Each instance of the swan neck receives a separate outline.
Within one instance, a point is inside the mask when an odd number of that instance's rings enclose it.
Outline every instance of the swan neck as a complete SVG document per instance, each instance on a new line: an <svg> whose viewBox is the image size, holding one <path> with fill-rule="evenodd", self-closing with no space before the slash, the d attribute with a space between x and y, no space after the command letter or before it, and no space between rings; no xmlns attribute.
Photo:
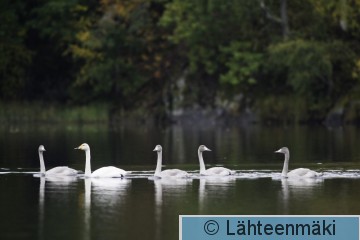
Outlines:
<svg viewBox="0 0 360 240"><path fill-rule="evenodd" d="M162 165L162 151L158 151L160 152L157 152L157 164L155 172L155 176L156 175L161 173Z"/></svg>
<svg viewBox="0 0 360 240"><path fill-rule="evenodd" d="M283 177L287 177L288 169L290 154L288 153L283 154L285 155L284 166L283 165L282 175Z"/></svg>
<svg viewBox="0 0 360 240"><path fill-rule="evenodd" d="M204 161L203 158L202 153L199 149L198 151L198 155L200 167L200 174L206 170L205 167Z"/></svg>
<svg viewBox="0 0 360 240"><path fill-rule="evenodd" d="M90 158L91 160L90 150L85 150L86 159L85 168L85 177L90 177L91 175L91 165Z"/></svg>
<svg viewBox="0 0 360 240"><path fill-rule="evenodd" d="M46 171L45 166L43 155L43 152L41 151L39 151L40 166L40 172L41 174L45 174Z"/></svg>

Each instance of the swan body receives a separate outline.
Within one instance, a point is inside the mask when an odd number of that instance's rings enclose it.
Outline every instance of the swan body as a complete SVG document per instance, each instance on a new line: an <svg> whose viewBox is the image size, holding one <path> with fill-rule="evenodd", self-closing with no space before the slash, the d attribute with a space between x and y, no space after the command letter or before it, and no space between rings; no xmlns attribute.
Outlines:
<svg viewBox="0 0 360 240"><path fill-rule="evenodd" d="M189 177L189 174L186 172L182 170L176 169L167 169L162 171L158 174L153 174L157 177L164 178L184 178Z"/></svg>
<svg viewBox="0 0 360 240"><path fill-rule="evenodd" d="M57 175L66 176L77 175L78 171L74 169L64 166L58 166L60 167L55 167L47 171L46 171L45 175Z"/></svg>
<svg viewBox="0 0 360 240"><path fill-rule="evenodd" d="M40 145L38 149L40 164L40 174L44 176L54 175L59 176L68 176L77 175L78 171L74 169L64 166L55 167L47 171L46 172L44 160L43 153L44 152L46 151L43 145Z"/></svg>
<svg viewBox="0 0 360 240"><path fill-rule="evenodd" d="M123 177L128 173L125 170L111 166L106 166L108 167L103 167L98 169L93 172L92 172L91 176L96 178L100 178L105 176L110 178Z"/></svg>
<svg viewBox="0 0 360 240"><path fill-rule="evenodd" d="M313 178L321 176L321 174L307 168L301 168L295 169L291 171L288 171L289 160L290 156L289 149L286 147L284 147L275 152L276 153L283 153L285 156L284 164L281 176L287 178Z"/></svg>
<svg viewBox="0 0 360 240"><path fill-rule="evenodd" d="M156 169L154 175L155 177L164 178L185 178L189 177L189 174L185 171L177 169L168 169L163 171L161 170L162 166L162 147L159 145L157 145L153 151L156 151L157 153L157 164Z"/></svg>
<svg viewBox="0 0 360 240"><path fill-rule="evenodd" d="M320 174L314 171L307 168L297 168L299 169L295 169L287 173L287 177L298 177L309 178L313 178L319 176L320 176Z"/></svg>
<svg viewBox="0 0 360 240"><path fill-rule="evenodd" d="M203 172L199 174L208 176L210 175L213 176L224 176L236 174L234 173L236 172L229 169L222 167L214 167L207 169Z"/></svg>
<svg viewBox="0 0 360 240"><path fill-rule="evenodd" d="M205 151L212 151L209 149L204 145L200 145L198 151L198 155L200 166L200 175L211 176L224 176L236 174L234 173L236 172L227 168L221 167L214 167L207 169L206 170L202 154Z"/></svg>
<svg viewBox="0 0 360 240"><path fill-rule="evenodd" d="M74 148L85 151L86 158L85 169L85 177L102 178L113 178L117 177L119 178L123 177L128 174L128 172L122 169L111 166L103 167L98 169L91 173L91 167L90 158L91 160L90 152L90 148L88 144L84 143L79 146L80 147Z"/></svg>

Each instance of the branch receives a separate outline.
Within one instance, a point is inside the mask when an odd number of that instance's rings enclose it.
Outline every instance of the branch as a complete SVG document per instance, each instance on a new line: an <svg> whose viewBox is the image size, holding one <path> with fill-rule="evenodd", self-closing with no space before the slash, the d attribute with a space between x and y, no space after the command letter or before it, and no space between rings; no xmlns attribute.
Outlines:
<svg viewBox="0 0 360 240"><path fill-rule="evenodd" d="M283 23L281 18L275 16L271 13L269 9L265 4L264 0L260 0L260 6L263 11L264 11L266 18L267 18L272 21L276 23L281 24Z"/></svg>
<svg viewBox="0 0 360 240"><path fill-rule="evenodd" d="M289 29L287 13L287 0L281 0L280 12L281 16L279 17L274 16L266 5L264 0L259 0L261 9L265 12L265 16L270 20L276 23L281 25L282 29L282 32L284 40L287 40L289 35Z"/></svg>

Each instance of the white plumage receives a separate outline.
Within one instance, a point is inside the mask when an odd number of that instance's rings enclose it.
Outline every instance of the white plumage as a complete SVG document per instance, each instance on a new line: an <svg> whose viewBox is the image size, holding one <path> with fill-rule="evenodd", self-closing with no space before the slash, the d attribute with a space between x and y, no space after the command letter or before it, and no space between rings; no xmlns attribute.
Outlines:
<svg viewBox="0 0 360 240"><path fill-rule="evenodd" d="M156 169L154 175L155 177L164 178L184 178L189 177L189 174L185 171L177 169L169 169L162 171L162 147L159 145L157 145L153 151L156 151L157 153L157 164Z"/></svg>
<svg viewBox="0 0 360 240"><path fill-rule="evenodd" d="M74 149L79 149L85 151L86 156L85 171L85 177L104 178L108 178L123 177L128 174L128 172L122 169L111 166L103 167L98 169L91 173L91 163L90 148L88 144L84 143L78 147Z"/></svg>
<svg viewBox="0 0 360 240"><path fill-rule="evenodd" d="M47 171L46 172L44 160L43 153L44 152L46 151L43 145L40 145L38 149L39 158L40 162L40 174L43 175L49 175L66 176L77 175L78 171L74 169L64 166L55 167Z"/></svg>
<svg viewBox="0 0 360 240"><path fill-rule="evenodd" d="M288 171L289 160L290 156L289 149L286 147L284 147L275 152L276 153L283 153L285 156L284 164L281 176L283 177L294 178L312 178L316 177L321 176L321 174L307 168L301 168L295 169L291 171Z"/></svg>
<svg viewBox="0 0 360 240"><path fill-rule="evenodd" d="M111 166L106 166L108 167L103 167L98 169L91 173L91 177L99 178L104 177L114 178L118 177L122 177L128 174L127 173L125 170Z"/></svg>
<svg viewBox="0 0 360 240"><path fill-rule="evenodd" d="M200 173L201 175L212 176L224 176L231 175L235 174L235 171L222 167L214 167L207 169L206 170L202 154L205 151L212 151L209 149L204 145L200 145L198 151L198 155L200 167Z"/></svg>
<svg viewBox="0 0 360 240"><path fill-rule="evenodd" d="M210 175L214 176L212 175L224 176L236 174L234 173L236 172L229 169L222 167L213 167L208 169L207 169L201 173L199 174L204 175Z"/></svg>

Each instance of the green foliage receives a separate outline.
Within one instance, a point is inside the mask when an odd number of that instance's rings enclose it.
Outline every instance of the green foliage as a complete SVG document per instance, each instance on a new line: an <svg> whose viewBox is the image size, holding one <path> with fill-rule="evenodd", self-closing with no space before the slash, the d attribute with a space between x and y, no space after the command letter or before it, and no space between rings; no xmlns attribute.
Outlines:
<svg viewBox="0 0 360 240"><path fill-rule="evenodd" d="M221 51L225 56L226 62L227 71L220 76L220 82L224 84L228 84L232 86L241 85L253 85L257 83L256 76L260 69L261 65L263 61L263 54L255 52L251 48L251 43L233 42L230 45L230 46L222 48Z"/></svg>
<svg viewBox="0 0 360 240"><path fill-rule="evenodd" d="M327 107L329 107L333 101L345 92L350 90L358 81L351 76L351 71L356 67L354 60L356 59L355 54L351 51L347 45L339 41L323 43L324 42L308 41L298 39L277 44L269 47L269 62L268 66L269 72L277 73L282 72L286 79L286 84L290 85L294 92L301 96L305 97L316 105L320 102L327 102ZM318 107L323 109L325 104Z"/></svg>
<svg viewBox="0 0 360 240"><path fill-rule="evenodd" d="M121 29L121 25L111 25L99 29L95 28L78 35L79 44L72 47L72 52L75 57L82 59L85 63L82 67L74 84L75 90L85 86L92 88L93 90L89 96L83 100L88 101L95 97L103 97L109 94L113 97L125 97L133 91L136 91L137 87L142 83L140 72L135 67L131 54L139 54L136 42L130 40L132 38L126 35L126 29ZM74 97L78 96L75 93Z"/></svg>
<svg viewBox="0 0 360 240"><path fill-rule="evenodd" d="M317 90L321 88L327 90L332 80L332 66L330 57L326 50L327 50L327 44L311 41L305 41L300 39L296 40L278 43L278 44L269 46L269 66L271 70L278 71L285 71L287 82L297 94L306 96L310 94L316 94Z"/></svg>
<svg viewBox="0 0 360 240"><path fill-rule="evenodd" d="M312 119L321 120L333 106L339 98L357 84L358 80L351 77L351 71L355 66L354 59L356 58L354 53L350 50L348 45L341 41L327 42L309 41L298 39L290 41L278 43L270 46L268 51L269 57L267 66L270 76L284 76L285 82L278 82L282 85L289 86L282 89L288 92L293 92L304 99L307 104L308 111Z"/></svg>
<svg viewBox="0 0 360 240"><path fill-rule="evenodd" d="M100 6L99 17L90 25L85 28L76 34L77 42L71 46L71 52L76 59L80 59L83 63L75 81L73 85L73 97L88 101L92 99L108 99L126 108L133 103L133 99L142 86L150 81L154 78L158 78L162 76L162 66L165 60L162 55L166 44L163 42L161 32L155 27L159 17L157 2L144 0L135 2L114 1L112 2L103 1ZM94 91L87 91L82 94L78 94L81 89L88 89L90 88Z"/></svg>
<svg viewBox="0 0 360 240"><path fill-rule="evenodd" d="M253 38L258 36L258 31L252 31L251 28L258 28L260 31L263 27L259 20L261 19L259 8L255 7L257 3L253 1L234 0L230 1L212 0L206 1L176 0L168 4L161 21L162 25L170 27L174 29L173 34L168 38L176 44L184 44L186 48L186 52L182 52L188 57L191 71L196 71L203 69L210 75L215 74L221 70L222 60L227 60L220 57L222 48L228 47L232 42L241 41L252 39L253 46L258 42Z"/></svg>
<svg viewBox="0 0 360 240"><path fill-rule="evenodd" d="M212 86L216 90L217 86L220 86L220 90L210 95L212 99L214 95L221 95L231 97L240 93L247 94L246 90L258 82L257 76L262 62L262 48L265 43L269 41L268 32L272 28L265 22L263 22L263 15L257 1L236 0L225 1L217 0L197 1L185 0L175 0L166 5L166 9L161 20L161 25L172 31L172 34L167 39L182 48L179 54L186 59L189 67L191 78L188 84L192 92L196 91L201 98L209 94L208 86ZM214 104L211 98L204 101L210 105ZM227 93L222 94L223 91Z"/></svg>
<svg viewBox="0 0 360 240"><path fill-rule="evenodd" d="M53 47L57 48L61 48L66 51L68 44L73 42L75 38L75 34L78 29L89 24L89 19L87 14L89 14L89 6L81 4L81 0L39 0L39 6L33 9L30 13L35 17L28 22L28 26L39 31L40 37L45 38L49 38L53 41L57 43ZM92 4L90 0L88 4Z"/></svg>
<svg viewBox="0 0 360 240"><path fill-rule="evenodd" d="M217 102L236 102L232 105L249 107L249 102L256 108L266 108L273 103L277 106L283 106L279 102L265 99L273 99L273 95L285 96L281 101L294 94L302 102L293 107L300 108L306 119L323 119L331 108L351 94L351 90L360 86L360 10L360 0L321 0L287 1L286 11L289 31L283 36L285 21L279 14L281 1L217 0L141 0L135 1L113 0L36 0L31 2L23 0L3 0L0 4L0 97L2 101L16 100L41 101L51 101L68 103L109 102L117 108L133 109L141 106L166 112L172 108L174 99L182 99L177 105L216 107ZM185 76L185 80L178 86L178 76Z"/></svg>
<svg viewBox="0 0 360 240"><path fill-rule="evenodd" d="M308 121L314 119L309 116L308 108L308 104L305 99L299 96L291 94L283 94L281 95L268 95L264 97L259 98L255 105L259 115L263 122L275 122L287 124L296 123L300 123Z"/></svg>
<svg viewBox="0 0 360 240"><path fill-rule="evenodd" d="M0 81L0 98L4 99L21 100L21 95L24 91L26 79L26 71L32 59L32 52L25 46L26 29L22 23L21 19L25 6L24 2L18 0L10 1L5 0L0 2Z"/></svg>

